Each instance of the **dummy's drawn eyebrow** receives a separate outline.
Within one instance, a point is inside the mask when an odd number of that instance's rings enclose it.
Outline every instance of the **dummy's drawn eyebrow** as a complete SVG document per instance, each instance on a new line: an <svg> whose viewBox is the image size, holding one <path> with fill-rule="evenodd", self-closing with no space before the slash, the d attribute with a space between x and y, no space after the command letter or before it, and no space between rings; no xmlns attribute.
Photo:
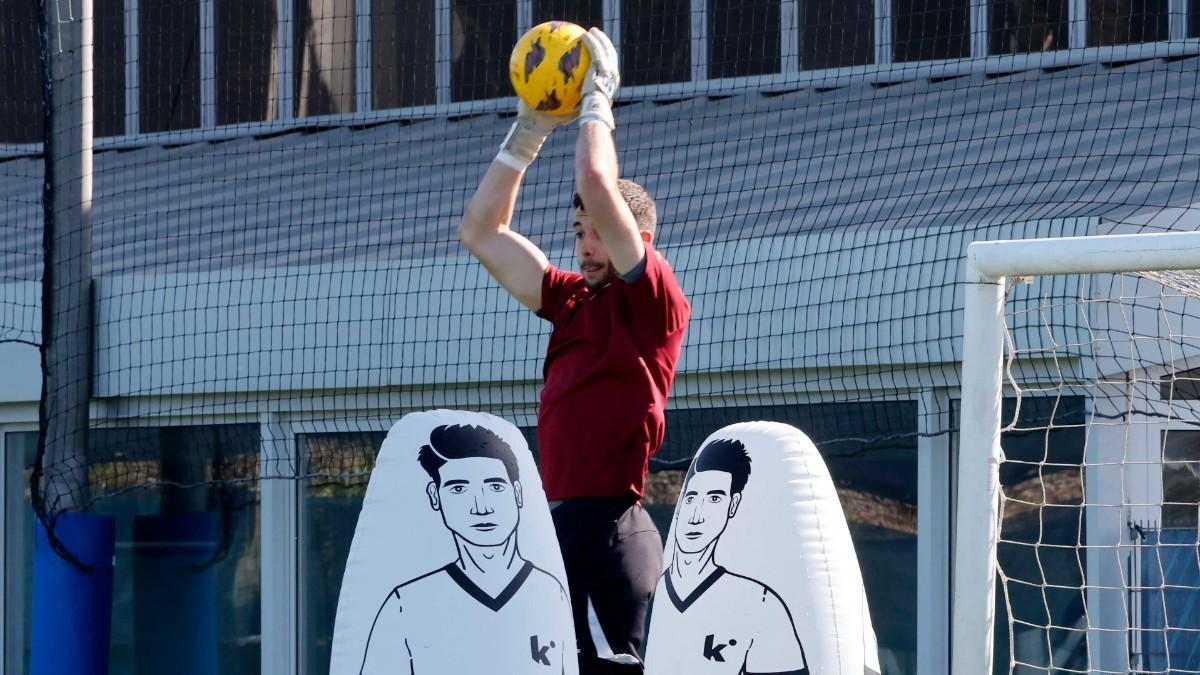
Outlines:
<svg viewBox="0 0 1200 675"><path fill-rule="evenodd" d="M468 485L470 481L459 479L455 479L453 480L449 480L444 483L443 482L443 486Z"/></svg>
<svg viewBox="0 0 1200 675"><path fill-rule="evenodd" d="M489 478L484 480L484 484L507 484L508 482L506 479L498 477Z"/></svg>

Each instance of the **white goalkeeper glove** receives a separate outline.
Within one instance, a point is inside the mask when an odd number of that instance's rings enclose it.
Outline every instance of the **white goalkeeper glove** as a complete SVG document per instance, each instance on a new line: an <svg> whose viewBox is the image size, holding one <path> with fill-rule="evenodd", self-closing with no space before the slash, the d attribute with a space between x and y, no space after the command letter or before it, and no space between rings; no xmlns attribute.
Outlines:
<svg viewBox="0 0 1200 675"><path fill-rule="evenodd" d="M572 121L578 117L578 110L569 115L550 115L536 111L518 97L518 116L502 143L495 159L519 171L524 171L535 159L545 140L555 128Z"/></svg>
<svg viewBox="0 0 1200 675"><path fill-rule="evenodd" d="M588 122L597 122L605 124L610 130L615 129L615 121L612 111L612 102L620 82L617 52L609 37L598 28L593 27L581 37L591 56L591 62L583 80L581 110L579 117L581 125Z"/></svg>

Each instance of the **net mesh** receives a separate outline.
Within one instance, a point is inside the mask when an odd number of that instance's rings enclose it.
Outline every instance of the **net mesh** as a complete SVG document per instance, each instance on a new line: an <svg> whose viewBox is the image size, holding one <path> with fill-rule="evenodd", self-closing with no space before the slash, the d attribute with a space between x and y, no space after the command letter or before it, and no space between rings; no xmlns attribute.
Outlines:
<svg viewBox="0 0 1200 675"><path fill-rule="evenodd" d="M1200 551L1196 518L1200 511L1200 407L1194 372L1200 339L1200 296L1195 295L1196 272L1150 272L1127 275L1097 275L1041 280L1009 291L1007 318L1007 384L1002 435L1000 536L997 554L1000 583L995 641L998 671L1013 673L1190 673L1200 671L1200 624L1195 602L1200 595Z"/></svg>
<svg viewBox="0 0 1200 675"><path fill-rule="evenodd" d="M348 540L382 434L405 412L440 407L485 410L517 423L533 445L548 326L511 300L465 251L454 230L514 114L506 60L519 32L542 20L563 19L605 27L622 58L616 137L622 174L645 185L659 202L657 245L675 269L694 310L667 413L667 438L651 463L648 508L665 528L683 469L705 436L726 423L755 419L790 421L814 437L841 492L865 578L886 673L918 673L917 606L934 613L946 586L917 563L948 559L950 452L961 349L962 255L971 240L1196 229L1200 199L1200 0L585 0L109 0L92 2L93 157L88 228L64 220L47 241L44 200L71 188L53 177L46 102L68 91L48 67L77 53L46 37L78 16L78 0L0 0L0 419L16 523L32 508L52 526L57 512L89 511L118 517L117 619L135 614L134 574L144 519L208 513L218 531L193 563L212 561L220 593L222 672L253 672L273 628L260 622L261 569L279 531L300 544L283 553L303 575L301 670L322 673ZM42 301L63 277L44 262L81 239L90 245L88 363L53 362L70 374L87 371L89 438L74 445L48 425L36 441L44 335L71 315ZM526 176L512 222L560 267L575 268L570 232L574 129L556 131ZM1020 415L1051 416L1056 434L1076 434L1094 413L1094 390L1081 385L1048 411L1024 401ZM113 636L113 672L169 670L132 628ZM1079 364L1091 338L1079 328L1042 361ZM1065 294L1029 314L1068 312ZM924 659L935 659L942 628L929 634Z"/></svg>

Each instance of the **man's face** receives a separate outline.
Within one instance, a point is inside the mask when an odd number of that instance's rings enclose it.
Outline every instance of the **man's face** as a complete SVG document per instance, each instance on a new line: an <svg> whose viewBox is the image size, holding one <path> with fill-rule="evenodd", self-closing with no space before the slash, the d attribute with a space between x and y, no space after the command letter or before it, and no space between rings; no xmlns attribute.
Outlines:
<svg viewBox="0 0 1200 675"><path fill-rule="evenodd" d="M705 549L719 537L736 511L741 494L730 495L732 475L724 471L702 471L693 474L684 487L675 527L675 537L678 548L685 553L696 553Z"/></svg>
<svg viewBox="0 0 1200 675"><path fill-rule="evenodd" d="M440 511L446 527L462 538L478 546L500 546L514 533L519 521L519 509L521 505L521 488L519 482L510 482L503 463L497 459L472 457L447 461L440 469L441 484L429 483L428 494L433 509Z"/></svg>
<svg viewBox="0 0 1200 675"><path fill-rule="evenodd" d="M607 250L592 225L590 217L581 209L576 209L573 227L575 242L575 251L580 270L585 282L589 287L596 288L604 284L609 278L612 272Z"/></svg>

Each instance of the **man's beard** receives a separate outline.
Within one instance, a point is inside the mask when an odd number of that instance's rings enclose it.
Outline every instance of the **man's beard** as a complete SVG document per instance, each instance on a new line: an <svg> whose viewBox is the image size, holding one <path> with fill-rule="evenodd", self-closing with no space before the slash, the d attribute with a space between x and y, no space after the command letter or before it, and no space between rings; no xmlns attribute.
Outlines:
<svg viewBox="0 0 1200 675"><path fill-rule="evenodd" d="M615 269L609 261L602 269L604 274L598 280L594 281L589 281L585 272L584 276L585 283L591 291L597 290L608 283L616 274ZM582 265L581 266L581 274L583 272Z"/></svg>

